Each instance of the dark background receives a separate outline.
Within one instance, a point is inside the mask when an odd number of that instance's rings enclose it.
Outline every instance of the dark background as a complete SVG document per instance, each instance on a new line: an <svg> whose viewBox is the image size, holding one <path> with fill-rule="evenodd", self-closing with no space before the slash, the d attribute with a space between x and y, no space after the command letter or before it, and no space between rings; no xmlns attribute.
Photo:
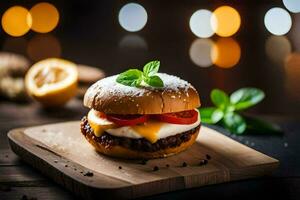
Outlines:
<svg viewBox="0 0 300 200"><path fill-rule="evenodd" d="M227 1L218 0L208 1L190 1L138 1L146 10L148 14L148 20L146 25L141 31L133 33L128 32L121 27L118 22L118 12L128 1L48 1L56 6L60 13L60 21L55 30L47 34L40 34L30 31L24 36L16 38L9 37L2 29L0 33L0 46L2 50L16 52L27 56L26 49L28 44L35 37L51 37L51 41L55 38L61 49L60 56L78 63L82 63L102 68L108 75L112 75L131 67L140 67L149 60L158 59L162 62L161 71L177 75L189 81L199 90L204 106L209 104L209 92L214 88L221 88L227 92L231 92L241 87L250 86L261 88L266 92L266 99L252 111L263 114L270 114L299 115L300 103L300 70L288 69L283 64L276 64L266 55L265 44L268 38L272 36L266 29L264 25L264 15L270 8L278 6L284 8L282 0L270 1L237 1L233 0ZM200 68L192 62L189 56L189 50L192 42L198 38L189 29L189 19L196 10L203 9L208 9L212 11L222 5L229 5L233 7L241 14L241 29L232 37L239 43L241 50L241 57L237 65L228 69L224 69L214 66L207 68ZM299 14L290 13L293 19L293 25L290 31L286 36L291 44L293 53L300 49L299 28L300 18ZM39 1L11 1L5 2L1 1L0 11L1 15L9 6L20 5L29 9ZM137 45L122 47L121 42L126 37L137 37ZM216 42L220 37L215 35L211 39ZM47 39L44 44L41 40L42 46L47 46ZM58 54L48 52L49 56Z"/></svg>
<svg viewBox="0 0 300 200"><path fill-rule="evenodd" d="M162 62L160 71L180 76L194 85L199 91L203 106L210 106L209 93L214 88L220 88L229 93L241 87L249 86L261 88L266 94L265 100L254 108L250 109L247 113L262 117L270 121L278 123L284 131L283 135L265 134L257 135L253 134L238 136L224 132L229 137L275 158L280 160L280 166L273 176L218 185L161 195L155 197L163 199L183 199L196 195L200 198L226 198L252 199L260 197L269 198L298 199L300 192L300 161L299 156L300 126L299 122L300 116L300 14L291 13L293 25L289 33L281 37L288 40L291 46L291 52L296 58L292 67L288 66L287 57L279 58L280 62L274 62L266 53L266 41L273 35L266 30L264 23L264 15L272 7L284 7L282 0L262 0L258 1L250 0L211 0L165 1L135 1L145 8L148 14L148 20L146 25L141 31L134 33L129 33L120 26L118 20L118 13L122 6L133 1L50 1L60 12L60 21L55 30L46 34L41 34L30 31L22 37L13 38L0 29L0 48L4 51L9 51L25 55L35 62L36 58L29 55L27 49L35 38L40 38L37 50L44 56L58 56L79 63L98 67L104 70L108 76L132 67L140 67L149 60L158 59ZM54 111L43 110L37 103L19 104L0 99L0 197L15 199L20 199L24 193L29 197L38 197L42 199L71 199L73 196L29 166L24 163L10 150L7 142L6 133L11 129L23 126L29 126L68 120L79 120L87 111L78 99L70 102L65 108ZM189 19L196 10L203 9L213 10L222 5L230 5L238 11L241 17L241 28L233 37L238 43L241 49L241 57L237 65L227 70L214 65L207 68L202 68L194 64L189 55L190 46L197 38L191 31L189 25ZM11 6L20 5L29 9L39 1L0 1L0 15ZM133 44L124 42L128 37L135 38ZM214 35L210 40L217 41L221 37ZM280 51L280 47L272 49L275 53ZM11 192L4 191L7 186L11 188Z"/></svg>

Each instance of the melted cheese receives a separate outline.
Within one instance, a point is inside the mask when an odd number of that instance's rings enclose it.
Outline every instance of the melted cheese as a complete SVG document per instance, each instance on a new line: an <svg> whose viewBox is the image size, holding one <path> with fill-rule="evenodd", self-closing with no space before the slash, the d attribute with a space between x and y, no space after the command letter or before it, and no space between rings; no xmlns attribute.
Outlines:
<svg viewBox="0 0 300 200"><path fill-rule="evenodd" d="M100 136L108 129L116 128L117 127L114 123L110 121L105 118L98 117L96 111L92 109L88 114L88 120L89 124L93 130L95 135L98 137Z"/></svg>
<svg viewBox="0 0 300 200"><path fill-rule="evenodd" d="M178 134L192 129L196 127L200 124L200 116L196 123L186 125L182 124L173 124L152 120L140 125L118 127L112 122L104 118L97 117L95 110L91 110L88 115L88 121L94 131L96 136L98 137L105 131L110 134L119 137L126 137L135 139L144 138L153 143L154 143L159 139Z"/></svg>
<svg viewBox="0 0 300 200"><path fill-rule="evenodd" d="M161 128L165 123L160 122L156 121L149 121L141 125L137 125L132 127L131 128L141 136L145 138L152 143L155 143L157 140L158 133Z"/></svg>

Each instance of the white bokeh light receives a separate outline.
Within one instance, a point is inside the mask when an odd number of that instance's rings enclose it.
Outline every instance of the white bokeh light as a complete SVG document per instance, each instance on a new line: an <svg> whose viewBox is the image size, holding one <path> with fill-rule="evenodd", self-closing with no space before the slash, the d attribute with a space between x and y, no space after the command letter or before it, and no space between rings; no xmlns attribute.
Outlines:
<svg viewBox="0 0 300 200"><path fill-rule="evenodd" d="M286 8L291 12L296 13L300 12L300 1L298 0L283 0L283 3Z"/></svg>
<svg viewBox="0 0 300 200"><path fill-rule="evenodd" d="M141 50L147 50L148 48L147 41L146 43L145 39L138 35L136 35L131 33L129 34L124 36L119 43L120 50L121 49L125 51L132 50L140 51Z"/></svg>
<svg viewBox="0 0 300 200"><path fill-rule="evenodd" d="M283 35L287 33L291 28L292 24L292 20L290 14L285 10L281 8L278 7L272 8L266 12L264 19L264 23L266 27L269 32L275 35Z"/></svg>
<svg viewBox="0 0 300 200"><path fill-rule="evenodd" d="M189 52L190 58L194 64L195 64L200 67L209 67L213 64L211 56L212 50L214 46L214 42L212 40L208 39L198 39L194 40L190 48Z"/></svg>
<svg viewBox="0 0 300 200"><path fill-rule="evenodd" d="M139 31L146 25L148 16L146 10L140 5L136 3L129 3L124 6L121 9L119 13L118 19L121 26L126 30L130 32L134 32Z"/></svg>
<svg viewBox="0 0 300 200"><path fill-rule="evenodd" d="M291 44L289 40L286 36L269 36L267 40L266 39L265 47L266 53L269 59L274 63L280 65L284 64L285 59L286 61L287 56L291 54L292 50L292 48Z"/></svg>
<svg viewBox="0 0 300 200"><path fill-rule="evenodd" d="M193 15L191 16L189 24L190 26L191 31L197 36L201 38L206 38L211 37L214 33L214 32L211 26L210 19L211 21L212 12L208 10L202 9L193 13Z"/></svg>

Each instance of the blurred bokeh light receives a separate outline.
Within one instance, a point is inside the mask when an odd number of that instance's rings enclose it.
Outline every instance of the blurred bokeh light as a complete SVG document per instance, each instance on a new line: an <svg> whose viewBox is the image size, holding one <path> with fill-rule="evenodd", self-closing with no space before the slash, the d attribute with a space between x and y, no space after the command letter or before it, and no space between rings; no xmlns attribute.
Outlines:
<svg viewBox="0 0 300 200"><path fill-rule="evenodd" d="M289 33L289 38L290 38L293 45L294 52L295 51L296 51L300 52L300 38L299 36L300 32L299 34L300 26L300 13L298 14L293 15L293 25Z"/></svg>
<svg viewBox="0 0 300 200"><path fill-rule="evenodd" d="M286 8L291 12L296 13L300 12L300 1L298 0L283 0L283 3Z"/></svg>
<svg viewBox="0 0 300 200"><path fill-rule="evenodd" d="M139 31L146 25L148 16L146 10L140 5L136 3L129 3L124 6L121 9L119 13L118 19L121 26L126 30L130 32L134 32Z"/></svg>
<svg viewBox="0 0 300 200"><path fill-rule="evenodd" d="M1 23L2 23L3 30L8 34L16 37L21 36L25 34L30 30L32 23L31 15L30 15L28 10L26 8L19 6L14 6L5 11L5 12L2 17Z"/></svg>
<svg viewBox="0 0 300 200"><path fill-rule="evenodd" d="M211 37L214 33L214 32L211 26L210 19L211 21L212 12L208 10L202 9L193 13L193 14L190 19L189 23L191 31L197 36L201 38L206 38Z"/></svg>
<svg viewBox="0 0 300 200"><path fill-rule="evenodd" d="M274 7L267 11L264 18L264 23L266 27L269 32L275 35L283 35L287 33L288 33L291 28L292 24L292 20L290 15L287 11L283 9L278 7Z"/></svg>
<svg viewBox="0 0 300 200"><path fill-rule="evenodd" d="M126 51L129 50L138 50L136 51L143 50L147 50L148 48L147 41L146 43L145 39L138 35L134 34L130 33L132 34L125 35L121 40L119 43L119 48Z"/></svg>
<svg viewBox="0 0 300 200"><path fill-rule="evenodd" d="M37 32L42 33L47 33L53 30L57 25L59 21L59 13L55 6L52 5L52 4L44 2L34 5L29 12L30 12L32 19L32 24L31 29Z"/></svg>
<svg viewBox="0 0 300 200"><path fill-rule="evenodd" d="M239 30L241 23L241 18L237 10L229 6L221 6L214 11L211 18L211 24L212 28L217 35L224 37L228 37L233 35Z"/></svg>
<svg viewBox="0 0 300 200"><path fill-rule="evenodd" d="M46 58L53 57L60 57L61 55L61 46L59 41L54 35L50 34L36 34L28 43L27 49L27 53L29 57L30 58L34 61L38 61Z"/></svg>
<svg viewBox="0 0 300 200"><path fill-rule="evenodd" d="M241 55L241 49L238 42L235 39L231 38L219 38L213 47L212 52L212 60L215 65L221 68L230 68L234 66L239 62Z"/></svg>
<svg viewBox="0 0 300 200"><path fill-rule="evenodd" d="M288 94L289 97L293 99L299 99L300 97L300 86L299 82L300 78L300 53L293 53L289 55L288 55L285 61L285 77L286 75L285 82L285 86L287 90Z"/></svg>
<svg viewBox="0 0 300 200"><path fill-rule="evenodd" d="M28 43L25 37L7 37L4 41L2 48L3 51L12 52L25 55L26 53L27 43Z"/></svg>
<svg viewBox="0 0 300 200"><path fill-rule="evenodd" d="M212 50L214 47L214 42L210 39L195 39L191 45L189 52L190 58L194 64L200 67L209 67L213 64L212 61L211 54L212 56Z"/></svg>
<svg viewBox="0 0 300 200"><path fill-rule="evenodd" d="M266 41L265 47L266 53L269 59L275 64L282 65L289 54L291 53L292 49L290 42L287 37L283 36L270 36Z"/></svg>

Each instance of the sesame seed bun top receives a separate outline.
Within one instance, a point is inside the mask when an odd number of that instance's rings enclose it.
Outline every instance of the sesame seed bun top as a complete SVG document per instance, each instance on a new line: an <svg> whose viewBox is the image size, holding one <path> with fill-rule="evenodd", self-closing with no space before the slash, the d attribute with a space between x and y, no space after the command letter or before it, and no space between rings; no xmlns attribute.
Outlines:
<svg viewBox="0 0 300 200"><path fill-rule="evenodd" d="M189 83L177 77L163 73L156 74L164 81L164 87L160 88L156 88L148 86L138 87L130 87L116 82L117 75L108 77L98 81L91 86L87 91L84 97L84 106L109 114L157 114L177 112L194 109L200 106L200 101L199 96L195 88Z"/></svg>

